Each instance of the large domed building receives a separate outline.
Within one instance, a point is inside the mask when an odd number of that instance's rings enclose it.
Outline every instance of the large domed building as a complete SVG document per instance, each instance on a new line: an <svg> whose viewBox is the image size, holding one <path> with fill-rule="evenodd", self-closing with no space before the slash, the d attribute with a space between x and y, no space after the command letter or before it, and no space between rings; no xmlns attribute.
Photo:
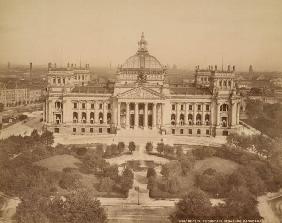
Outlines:
<svg viewBox="0 0 282 223"><path fill-rule="evenodd" d="M227 135L239 127L240 96L237 94L235 82L235 67L228 66L228 70L218 70L216 66L201 70L198 65L195 70L195 79L193 84L169 84L166 80L166 69L157 58L151 55L147 48L147 43L142 32L137 52L118 67L116 82L112 85L94 85L89 82L89 65L82 69L70 66L64 69L50 68L48 76L48 96L44 110L44 120L48 129L56 133L75 134L115 134L124 129L155 129L161 134L169 134L191 136L206 136Z"/></svg>

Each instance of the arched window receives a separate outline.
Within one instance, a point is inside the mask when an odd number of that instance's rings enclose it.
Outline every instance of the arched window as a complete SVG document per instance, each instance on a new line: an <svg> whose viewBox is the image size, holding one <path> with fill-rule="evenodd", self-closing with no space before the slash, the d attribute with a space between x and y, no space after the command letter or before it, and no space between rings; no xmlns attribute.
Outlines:
<svg viewBox="0 0 282 223"><path fill-rule="evenodd" d="M107 113L107 124L110 124L111 122L111 113Z"/></svg>
<svg viewBox="0 0 282 223"><path fill-rule="evenodd" d="M228 105L226 104L222 104L220 107L220 111L228 111Z"/></svg>
<svg viewBox="0 0 282 223"><path fill-rule="evenodd" d="M175 125L175 118L176 118L175 114L172 114L171 117L171 124L174 125Z"/></svg>
<svg viewBox="0 0 282 223"><path fill-rule="evenodd" d="M220 88L222 85L222 81L220 79L219 84Z"/></svg>
<svg viewBox="0 0 282 223"><path fill-rule="evenodd" d="M231 87L232 83L229 79L228 84L228 86Z"/></svg>
<svg viewBox="0 0 282 223"><path fill-rule="evenodd" d="M196 117L196 125L201 125L201 114L197 114Z"/></svg>
<svg viewBox="0 0 282 223"><path fill-rule="evenodd" d="M207 114L205 116L205 121L206 125L209 125L210 120L210 116L211 115Z"/></svg>
<svg viewBox="0 0 282 223"><path fill-rule="evenodd" d="M100 124L103 124L103 113L101 111L99 114L99 120Z"/></svg>
<svg viewBox="0 0 282 223"><path fill-rule="evenodd" d="M78 121L78 113L77 112L73 112L73 123L77 123Z"/></svg>
<svg viewBox="0 0 282 223"><path fill-rule="evenodd" d="M86 123L86 112L82 112L82 116L81 117L82 123Z"/></svg>
<svg viewBox="0 0 282 223"><path fill-rule="evenodd" d="M55 108L57 109L61 109L62 107L62 103L58 101L56 101L55 104Z"/></svg>
<svg viewBox="0 0 282 223"><path fill-rule="evenodd" d="M188 121L189 125L192 125L193 123L193 115L192 114L188 114Z"/></svg>
<svg viewBox="0 0 282 223"><path fill-rule="evenodd" d="M227 81L225 79L223 82L223 86L226 87L227 85Z"/></svg>
<svg viewBox="0 0 282 223"><path fill-rule="evenodd" d="M184 125L184 114L180 114L180 125Z"/></svg>
<svg viewBox="0 0 282 223"><path fill-rule="evenodd" d="M94 122L94 112L91 112L90 115L90 123L93 124Z"/></svg>

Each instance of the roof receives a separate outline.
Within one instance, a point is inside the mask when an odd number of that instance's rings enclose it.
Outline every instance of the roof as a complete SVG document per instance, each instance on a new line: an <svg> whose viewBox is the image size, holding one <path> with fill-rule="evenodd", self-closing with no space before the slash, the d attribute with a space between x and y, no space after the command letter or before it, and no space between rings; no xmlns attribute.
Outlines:
<svg viewBox="0 0 282 223"><path fill-rule="evenodd" d="M211 95L210 89L208 88L197 88L192 84L184 84L180 85L176 84L170 84L169 88L172 95Z"/></svg>
<svg viewBox="0 0 282 223"><path fill-rule="evenodd" d="M108 87L107 85L97 85L95 86L77 86L70 92L75 93L87 93L100 94L98 93L103 94L112 94L114 90L112 87Z"/></svg>

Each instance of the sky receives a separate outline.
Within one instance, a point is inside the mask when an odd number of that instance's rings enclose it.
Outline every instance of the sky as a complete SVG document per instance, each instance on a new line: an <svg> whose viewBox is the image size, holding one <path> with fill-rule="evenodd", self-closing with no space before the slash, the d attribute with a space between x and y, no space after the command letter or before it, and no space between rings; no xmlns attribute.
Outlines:
<svg viewBox="0 0 282 223"><path fill-rule="evenodd" d="M141 33L144 32L150 54L159 59L162 64L175 64L179 67L193 69L197 65L204 67L217 64L234 65L240 70L247 70L251 63L255 70L282 71L282 0L276 0L123 0L0 0L0 63L7 64L9 60L11 64L46 64L52 62L62 66L68 62L79 64L84 64L88 63L92 66L105 66L122 64L128 57L136 53Z"/></svg>

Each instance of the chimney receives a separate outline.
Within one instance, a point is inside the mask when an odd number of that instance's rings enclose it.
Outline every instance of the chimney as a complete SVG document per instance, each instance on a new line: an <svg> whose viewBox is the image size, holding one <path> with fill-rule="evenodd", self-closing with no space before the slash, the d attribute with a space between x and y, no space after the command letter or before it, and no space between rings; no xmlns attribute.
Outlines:
<svg viewBox="0 0 282 223"><path fill-rule="evenodd" d="M233 71L235 71L235 65L233 65Z"/></svg>
<svg viewBox="0 0 282 223"><path fill-rule="evenodd" d="M217 71L217 65L215 65L215 71Z"/></svg>
<svg viewBox="0 0 282 223"><path fill-rule="evenodd" d="M52 65L52 63L50 61L48 64L48 71L51 69Z"/></svg>
<svg viewBox="0 0 282 223"><path fill-rule="evenodd" d="M73 64L71 64L71 68L73 68Z"/></svg>
<svg viewBox="0 0 282 223"><path fill-rule="evenodd" d="M211 66L209 64L208 69L209 70L211 70Z"/></svg>
<svg viewBox="0 0 282 223"><path fill-rule="evenodd" d="M230 72L230 65L228 65L228 72Z"/></svg>
<svg viewBox="0 0 282 223"><path fill-rule="evenodd" d="M213 71L213 66L211 66L211 70Z"/></svg>
<svg viewBox="0 0 282 223"><path fill-rule="evenodd" d="M54 68L56 68L56 63L54 63Z"/></svg>
<svg viewBox="0 0 282 223"><path fill-rule="evenodd" d="M30 62L29 67L29 73L31 79L32 67L32 62Z"/></svg>
<svg viewBox="0 0 282 223"><path fill-rule="evenodd" d="M67 66L68 69L70 65L68 61Z"/></svg>

